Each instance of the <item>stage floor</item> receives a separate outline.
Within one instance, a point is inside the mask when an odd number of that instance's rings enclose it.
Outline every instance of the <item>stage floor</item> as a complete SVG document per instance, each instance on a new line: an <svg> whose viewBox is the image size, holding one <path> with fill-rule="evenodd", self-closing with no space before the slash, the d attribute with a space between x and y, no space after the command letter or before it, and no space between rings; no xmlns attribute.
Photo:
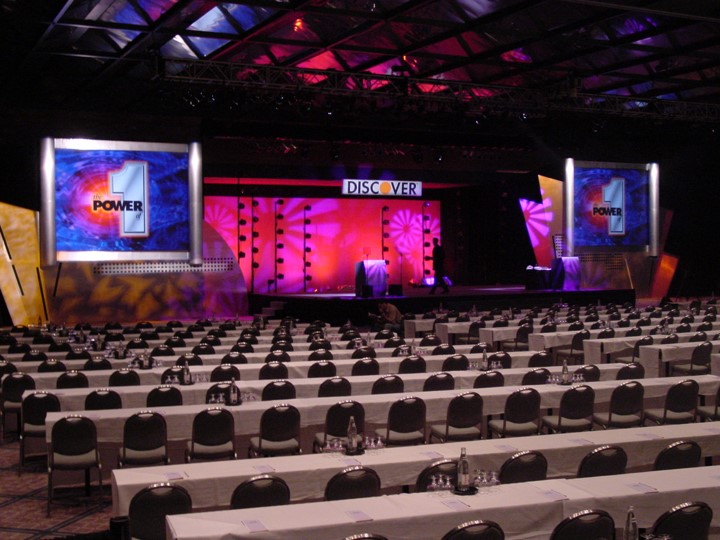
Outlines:
<svg viewBox="0 0 720 540"><path fill-rule="evenodd" d="M527 308L535 306L548 307L557 303L577 304L579 305L636 302L634 289L608 290L538 290L526 289L524 285L475 286L452 286L447 294L438 289L432 296L429 287L405 287L400 295L391 295L371 297L361 297L352 292L279 294L249 294L251 313L275 311L272 316L290 315L303 320L321 319L333 324L342 324L349 319L358 324L366 324L368 313L377 313L378 302L385 301L393 303L404 313L410 312L418 314L441 309L467 311L474 307L481 311L497 307L506 308L514 307Z"/></svg>

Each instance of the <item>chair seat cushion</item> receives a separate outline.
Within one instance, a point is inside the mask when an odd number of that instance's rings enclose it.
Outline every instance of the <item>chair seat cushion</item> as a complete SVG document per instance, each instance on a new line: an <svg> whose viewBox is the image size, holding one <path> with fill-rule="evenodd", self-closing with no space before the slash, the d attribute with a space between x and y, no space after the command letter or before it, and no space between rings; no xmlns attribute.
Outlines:
<svg viewBox="0 0 720 540"><path fill-rule="evenodd" d="M622 415L617 413L613 414L610 420L610 413L597 413L593 415L593 421L598 424L605 427L624 427L641 426L643 419L641 415L635 414Z"/></svg>
<svg viewBox="0 0 720 540"><path fill-rule="evenodd" d="M58 469L76 469L93 467L98 465L97 452L93 449L83 454L77 455L71 455L59 454L53 451L52 458L53 468Z"/></svg>
<svg viewBox="0 0 720 540"><path fill-rule="evenodd" d="M694 415L690 412L679 412L667 411L666 416L664 413L664 409L660 408L654 408L645 410L645 417L657 423L675 424L690 423L694 421Z"/></svg>
<svg viewBox="0 0 720 540"><path fill-rule="evenodd" d="M299 451L299 444L296 438L280 441L271 441L264 439L261 441L259 437L251 437L250 442L252 451L262 453L291 453Z"/></svg>
<svg viewBox="0 0 720 540"><path fill-rule="evenodd" d="M424 434L420 431L415 431L406 433L389 430L385 427L380 429L376 430L376 434L384 439L388 445L405 445L420 444L424 442Z"/></svg>
<svg viewBox="0 0 720 540"><path fill-rule="evenodd" d="M196 442L193 446L192 441L187 441L187 451L191 457L199 459L204 459L208 458L211 459L234 454L234 447L232 441L227 442L219 445L204 445Z"/></svg>
<svg viewBox="0 0 720 540"><path fill-rule="evenodd" d="M481 438L481 430L474 426L463 428L450 426L447 430L447 438L446 435L446 424L430 425L431 435L442 440L473 440Z"/></svg>
<svg viewBox="0 0 720 540"><path fill-rule="evenodd" d="M509 422L503 423L503 420L497 419L499 420L492 420L488 423L488 427L493 431L503 436L520 436L537 434L539 430L538 425L534 422L525 422L521 423Z"/></svg>
<svg viewBox="0 0 720 540"><path fill-rule="evenodd" d="M587 418L573 419L563 417L562 419L557 415L550 415L542 418L542 423L554 431L559 431L568 432L589 430L592 424L591 420Z"/></svg>
<svg viewBox="0 0 720 540"><path fill-rule="evenodd" d="M155 463L165 461L167 456L167 450L165 446L162 446L154 449L142 450L136 450L128 448L119 448L118 453L119 458L123 463L130 464L140 464Z"/></svg>
<svg viewBox="0 0 720 540"><path fill-rule="evenodd" d="M707 365L691 364L678 364L672 365L672 372L681 375L693 375L710 374L710 367Z"/></svg>
<svg viewBox="0 0 720 540"><path fill-rule="evenodd" d="M715 406L699 406L697 409L697 413L699 417L706 418L716 420L720 419L720 412L717 412Z"/></svg>
<svg viewBox="0 0 720 540"><path fill-rule="evenodd" d="M24 423L23 426L23 436L40 437L45 437L46 433L46 428L45 424L37 425L36 424Z"/></svg>

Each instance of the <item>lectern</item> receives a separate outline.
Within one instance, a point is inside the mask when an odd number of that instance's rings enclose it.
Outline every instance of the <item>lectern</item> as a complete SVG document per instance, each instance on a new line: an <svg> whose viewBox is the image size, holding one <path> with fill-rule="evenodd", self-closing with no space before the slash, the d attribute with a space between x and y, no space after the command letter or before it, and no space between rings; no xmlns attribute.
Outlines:
<svg viewBox="0 0 720 540"><path fill-rule="evenodd" d="M375 296L385 296L387 289L387 275L386 264L384 260L365 260L355 264L356 291L356 296L364 297Z"/></svg>

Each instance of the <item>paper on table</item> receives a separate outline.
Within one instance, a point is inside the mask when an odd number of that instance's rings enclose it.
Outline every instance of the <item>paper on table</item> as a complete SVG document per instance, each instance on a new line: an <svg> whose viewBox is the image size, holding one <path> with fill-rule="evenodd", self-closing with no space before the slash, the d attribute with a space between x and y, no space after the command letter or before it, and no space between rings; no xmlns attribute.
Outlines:
<svg viewBox="0 0 720 540"><path fill-rule="evenodd" d="M247 527L250 532L262 532L268 530L263 523L259 520L243 520L242 522L245 527Z"/></svg>
<svg viewBox="0 0 720 540"><path fill-rule="evenodd" d="M443 500L443 504L449 508L453 510L460 511L465 511L470 506L459 499L452 498L454 499L449 499Z"/></svg>
<svg viewBox="0 0 720 540"><path fill-rule="evenodd" d="M569 441L579 445L583 445L594 444L590 440L582 438L574 438Z"/></svg>
<svg viewBox="0 0 720 540"><path fill-rule="evenodd" d="M664 438L660 435L655 433L638 433L637 435L638 437L650 440L655 440Z"/></svg>
<svg viewBox="0 0 720 540"><path fill-rule="evenodd" d="M170 471L163 474L167 480L178 480L188 478L188 474L183 471Z"/></svg>
<svg viewBox="0 0 720 540"><path fill-rule="evenodd" d="M270 473L275 472L275 469L269 465L256 465L252 467L257 471L263 473Z"/></svg>
<svg viewBox="0 0 720 540"><path fill-rule="evenodd" d="M372 521L372 518L363 511L359 510L349 510L345 512L353 521L358 522L365 522Z"/></svg>
<svg viewBox="0 0 720 540"><path fill-rule="evenodd" d="M655 488L644 483L634 483L627 486L631 488L642 493L656 493L659 491Z"/></svg>
<svg viewBox="0 0 720 540"><path fill-rule="evenodd" d="M444 455L438 452L432 451L423 451L425 452L421 452L421 454L431 459L440 459L444 458Z"/></svg>
<svg viewBox="0 0 720 540"><path fill-rule="evenodd" d="M340 461L344 464L348 466L354 466L361 465L359 461L353 458L341 458Z"/></svg>
<svg viewBox="0 0 720 540"><path fill-rule="evenodd" d="M562 493L555 490L549 489L548 490L538 489L539 493L544 497L549 499L553 501L568 500L568 496Z"/></svg>
<svg viewBox="0 0 720 540"><path fill-rule="evenodd" d="M493 446L502 451L511 452L516 452L518 448L511 446L513 445L505 444L497 444Z"/></svg>

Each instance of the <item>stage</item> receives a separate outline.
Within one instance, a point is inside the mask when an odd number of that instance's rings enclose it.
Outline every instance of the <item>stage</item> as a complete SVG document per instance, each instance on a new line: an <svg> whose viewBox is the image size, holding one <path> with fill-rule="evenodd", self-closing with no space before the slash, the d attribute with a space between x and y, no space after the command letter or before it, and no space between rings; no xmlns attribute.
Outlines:
<svg viewBox="0 0 720 540"><path fill-rule="evenodd" d="M438 289L432 296L429 287L403 287L402 294L393 295L361 297L352 292L283 294L277 293L249 294L250 313L263 313L273 318L289 315L304 321L323 320L333 325L344 324L349 318L355 325L364 326L369 324L368 313L377 313L379 302L386 301L396 305L402 313L414 313L420 315L426 312L440 309L466 311L474 306L481 311L497 307L504 308L516 307L525 308L536 306L547 307L557 303L575 304L579 305L636 302L635 289L590 289L569 291L545 289L541 290L528 289L523 285L499 285L495 286L453 286L447 294Z"/></svg>

